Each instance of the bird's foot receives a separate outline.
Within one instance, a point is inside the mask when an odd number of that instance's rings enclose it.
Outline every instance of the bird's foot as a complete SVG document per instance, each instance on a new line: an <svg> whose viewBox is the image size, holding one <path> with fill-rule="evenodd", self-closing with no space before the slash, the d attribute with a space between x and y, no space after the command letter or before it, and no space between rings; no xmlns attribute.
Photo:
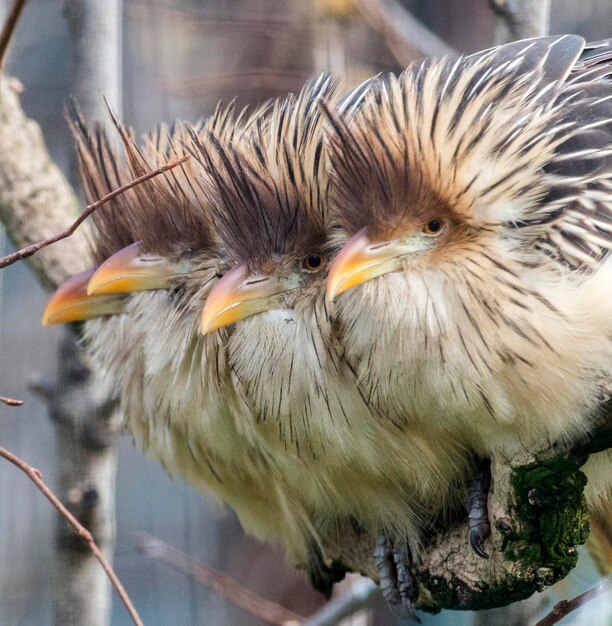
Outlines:
<svg viewBox="0 0 612 626"><path fill-rule="evenodd" d="M412 556L408 547L404 544L395 544L381 533L378 538L374 555L375 562L380 576L380 587L384 598L392 611L400 617L411 620L416 623L421 623L412 608L412 604L418 597L418 584L411 570L412 564Z"/></svg>
<svg viewBox="0 0 612 626"><path fill-rule="evenodd" d="M469 511L468 515L469 523L469 536L470 544L474 552L482 558L488 559L489 556L482 546L491 533L491 528L488 515L488 495L491 482L491 465L489 459L481 461L471 486L468 491L469 499Z"/></svg>

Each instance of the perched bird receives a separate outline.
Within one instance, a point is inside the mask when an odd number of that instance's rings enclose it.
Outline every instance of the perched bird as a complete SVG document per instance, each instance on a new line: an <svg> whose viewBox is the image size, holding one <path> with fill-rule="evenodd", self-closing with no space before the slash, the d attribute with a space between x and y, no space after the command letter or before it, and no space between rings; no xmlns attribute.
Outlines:
<svg viewBox="0 0 612 626"><path fill-rule="evenodd" d="M282 542L294 560L308 565L313 532L299 495L294 493L246 418L249 410L234 399L229 370L224 355L225 329L203 336L199 331L201 311L209 291L227 267L192 159L182 166L122 194L94 215L93 256L98 266L68 281L51 299L44 314L43 323L86 320L82 337L89 354L106 374L110 388L118 398L130 433L173 474L178 473L236 510L244 529L265 540ZM100 129L88 130L77 117L74 126L86 199L91 202L148 170L154 169L182 150L181 145L190 140L184 127L179 127L167 134L163 128L148 139L141 149L117 120L125 161ZM234 116L231 108L221 108L202 125L190 131L205 145L207 132L231 141L247 131L252 122L264 123L264 110ZM313 571L320 564L314 558Z"/></svg>
<svg viewBox="0 0 612 626"><path fill-rule="evenodd" d="M427 61L410 66L400 77L388 76L366 96L363 105L351 116L330 110L329 154L331 163L330 210L340 226L334 241L343 247L331 265L326 295L348 360L357 375L359 387L374 411L392 421L445 429L480 455L509 459L521 445L533 449L589 431L597 414L600 382L612 373L612 55L609 46L584 54L585 40L572 35L516 42L456 60ZM584 469L588 473L587 502L593 512L609 511L612 494L612 459L609 453L594 454Z"/></svg>
<svg viewBox="0 0 612 626"><path fill-rule="evenodd" d="M325 278L333 249L329 246L328 161L324 145L322 101L334 97L321 78L314 86L273 106L268 124L258 124L251 134L229 141L209 135L204 143L195 135L192 151L203 167L203 185L228 261L234 267L212 288L202 312L201 329L204 334L229 326L226 354L238 400L252 408L252 415L243 415L266 440L270 456L284 466L288 483L302 492L315 529L324 537L338 526L351 522L370 532L419 551L423 527L429 526L459 499L470 459L463 446L443 428L430 423L411 424L404 414L391 420L371 409L367 397L359 392L351 365L345 358L325 306ZM383 549L379 559L381 570L389 569L388 556ZM349 113L358 107L344 101L340 107ZM390 595L391 603L402 604L402 599ZM239 416L240 406L231 411Z"/></svg>

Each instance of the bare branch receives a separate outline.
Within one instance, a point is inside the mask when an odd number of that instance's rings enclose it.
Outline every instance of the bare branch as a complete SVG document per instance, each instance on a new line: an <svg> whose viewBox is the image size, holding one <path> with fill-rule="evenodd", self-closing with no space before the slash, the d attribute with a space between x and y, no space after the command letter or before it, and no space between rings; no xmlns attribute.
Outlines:
<svg viewBox="0 0 612 626"><path fill-rule="evenodd" d="M354 0L355 5L363 17L369 24L383 35L388 48L401 66L405 66L415 59L427 56L434 56L438 57L446 55L458 56L458 52L431 31L395 0Z"/></svg>
<svg viewBox="0 0 612 626"><path fill-rule="evenodd" d="M50 157L39 124L25 115L20 103L21 84L16 79L0 74L0 219L5 225L7 234L18 249L65 229L78 215L79 206L76 195L59 168ZM28 262L44 287L54 289L69 277L86 268L90 263L90 251L84 228L73 236L34 255Z"/></svg>
<svg viewBox="0 0 612 626"><path fill-rule="evenodd" d="M510 41L527 38L545 36L549 31L551 0L489 0L489 4L498 17L495 38L497 44L502 44Z"/></svg>
<svg viewBox="0 0 612 626"><path fill-rule="evenodd" d="M3 26L2 31L0 34L0 71L3 70L5 63L7 50L16 26L19 20L22 11L27 1L28 0L14 0L14 2Z"/></svg>
<svg viewBox="0 0 612 626"><path fill-rule="evenodd" d="M143 533L138 535L137 546L140 550L152 557L157 558L194 580L215 590L220 595L250 614L276 626L282 626L289 623L296 624L303 624L305 618L276 603L264 599L238 584L235 580L225 574L192 559L188 555L157 538L147 534Z"/></svg>
<svg viewBox="0 0 612 626"><path fill-rule="evenodd" d="M116 189L94 203L87 206L79 216L70 226L60 233L56 234L34 244L30 245L4 257L0 258L0 269L33 255L40 250L50 245L68 237L73 234L76 230L92 213L104 204L117 196L138 185L183 163L190 158L190 155L186 155L180 158L172 160L157 169L147 173Z"/></svg>
<svg viewBox="0 0 612 626"><path fill-rule="evenodd" d="M9 406L22 406L25 402L22 400L9 398L7 397L0 396L0 402L2 402Z"/></svg>
<svg viewBox="0 0 612 626"><path fill-rule="evenodd" d="M537 622L536 626L551 626L557 623L570 613L586 603L610 591L612 587L612 579L608 577L595 587L583 593L571 600L563 600L557 603L553 608L550 613L546 615L543 619Z"/></svg>
<svg viewBox="0 0 612 626"><path fill-rule="evenodd" d="M380 595L380 589L374 582L365 578L356 581L347 592L333 599L312 615L304 622L303 626L333 626L337 624L342 620L354 614L363 609L370 608Z"/></svg>
<svg viewBox="0 0 612 626"><path fill-rule="evenodd" d="M55 495L42 479L41 472L7 450L0 447L0 456L12 463L29 477L43 494L68 522L79 536L86 541L95 557L100 563L128 611L134 623L138 626L144 626L128 595L113 569L96 544L91 534L70 512Z"/></svg>

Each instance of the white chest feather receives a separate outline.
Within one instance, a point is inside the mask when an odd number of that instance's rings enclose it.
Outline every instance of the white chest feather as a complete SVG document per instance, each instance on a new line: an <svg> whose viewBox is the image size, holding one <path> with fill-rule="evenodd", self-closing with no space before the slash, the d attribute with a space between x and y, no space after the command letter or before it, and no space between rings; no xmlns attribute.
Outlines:
<svg viewBox="0 0 612 626"><path fill-rule="evenodd" d="M612 299L609 295L612 265L609 261L596 275L578 284L564 277L544 274L526 277L522 293L494 280L487 283L450 272L393 273L340 297L338 316L345 334L348 358L358 369L360 386L374 408L391 419L413 423L439 423L483 454L502 449L510 453L515 446L540 444L588 427L598 380L612 369ZM538 285L537 298L530 286L530 280Z"/></svg>

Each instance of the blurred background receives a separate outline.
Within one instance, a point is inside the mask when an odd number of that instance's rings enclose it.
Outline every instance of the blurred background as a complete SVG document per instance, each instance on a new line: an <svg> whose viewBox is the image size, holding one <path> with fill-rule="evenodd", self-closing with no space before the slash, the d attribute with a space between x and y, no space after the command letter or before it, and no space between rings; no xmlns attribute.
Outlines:
<svg viewBox="0 0 612 626"><path fill-rule="evenodd" d="M161 121L194 120L211 112L218 100L237 97L240 104L250 104L298 90L308 77L325 69L346 76L349 85L383 70L398 70L425 53L470 52L493 45L497 19L486 0L393 0L127 0L107 3L117 8L117 44L120 71L112 94L102 89L90 96L99 102L105 93L126 122L140 135ZM188 485L170 478L156 462L146 459L127 435L120 442L116 491L117 538L114 561L117 572L146 625L258 625L266 623L246 613L205 586L136 548L138 534L144 532L164 540L193 558L226 573L251 590L306 617L324 602L300 574L284 563L281 551L245 537L231 512L223 512ZM23 408L0 407L0 443L40 469L48 482L54 486L56 468L54 430L44 406L27 387L33 376L48 377L56 370L60 328L42 329L39 321L47 296L23 263L0 273L0 393L27 401ZM8 626L52 624L52 568L56 521L55 511L26 478L4 460L0 464L0 624ZM53 158L70 177L74 146L63 115L64 103L74 87L74 47L67 19L72 1L29 0L18 26L6 70L24 84L22 102L27 115L40 123ZM612 3L608 0L552 0L550 33L575 32L593 41L612 35ZM529 602L530 622L562 597L572 597L594 585L598 575L585 552L570 578ZM436 616L421 615L424 625L514 624L509 612L476 616L468 613L444 612ZM612 624L609 598L602 598L568 617L563 624ZM356 626L397 624L382 604L348 622ZM111 621L114 626L131 624L123 605L115 597ZM393 29L415 25L414 37L398 38ZM8 0L0 0L0 11L6 12ZM11 246L3 240L3 255Z"/></svg>

